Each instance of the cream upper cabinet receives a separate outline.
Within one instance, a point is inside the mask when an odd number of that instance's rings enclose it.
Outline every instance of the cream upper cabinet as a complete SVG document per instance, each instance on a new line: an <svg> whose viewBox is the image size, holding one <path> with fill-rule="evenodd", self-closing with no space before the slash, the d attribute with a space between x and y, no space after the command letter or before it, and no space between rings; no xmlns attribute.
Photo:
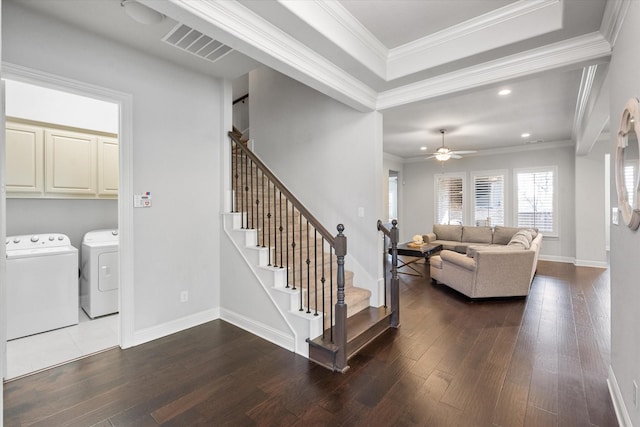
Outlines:
<svg viewBox="0 0 640 427"><path fill-rule="evenodd" d="M98 153L98 195L118 195L119 173L119 148L117 138L102 137L98 137L97 141Z"/></svg>
<svg viewBox="0 0 640 427"><path fill-rule="evenodd" d="M43 193L43 175L44 171L43 158L43 129L35 126L13 123L7 123L6 128L6 184L7 192L17 192L31 194L34 198Z"/></svg>
<svg viewBox="0 0 640 427"><path fill-rule="evenodd" d="M6 162L7 198L103 198L110 199L118 197L119 160L119 147L117 135L96 131L64 127L58 125L21 119L8 118L6 124Z"/></svg>
<svg viewBox="0 0 640 427"><path fill-rule="evenodd" d="M45 184L45 192L50 193L83 194L96 194L97 190L96 167L97 163L96 152L97 138L90 135L67 131L46 129L45 134L45 169L46 173Z"/></svg>

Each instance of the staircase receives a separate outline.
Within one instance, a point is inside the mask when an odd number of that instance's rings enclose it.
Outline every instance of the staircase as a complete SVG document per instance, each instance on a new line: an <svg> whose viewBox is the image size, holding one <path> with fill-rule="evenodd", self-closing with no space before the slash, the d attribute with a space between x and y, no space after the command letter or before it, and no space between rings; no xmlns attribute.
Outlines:
<svg viewBox="0 0 640 427"><path fill-rule="evenodd" d="M226 215L225 229L235 242L240 251L259 254L245 258L253 260L265 287L288 321L296 330L296 352L332 370L343 372L348 369L347 360L363 347L390 327L397 327L397 316L390 307L369 307L370 291L354 285L354 273L344 270L344 257L346 253L346 238L340 224L336 236L328 232L258 158L246 146L241 134L235 130L229 133L232 146L231 154L232 208L233 212Z"/></svg>

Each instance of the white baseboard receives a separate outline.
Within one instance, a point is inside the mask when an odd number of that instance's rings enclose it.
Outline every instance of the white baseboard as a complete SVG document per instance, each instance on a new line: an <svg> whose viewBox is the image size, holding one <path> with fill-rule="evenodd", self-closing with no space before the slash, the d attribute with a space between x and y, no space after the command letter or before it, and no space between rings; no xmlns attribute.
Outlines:
<svg viewBox="0 0 640 427"><path fill-rule="evenodd" d="M220 318L220 308L215 308L200 312L175 320L138 331L134 331L134 345L138 345L182 331Z"/></svg>
<svg viewBox="0 0 640 427"><path fill-rule="evenodd" d="M220 308L220 318L225 321L249 332L290 351L295 352L295 335L286 335L281 331L237 313L224 308Z"/></svg>
<svg viewBox="0 0 640 427"><path fill-rule="evenodd" d="M609 267L608 263L605 261L582 260L580 260L576 259L574 263L574 265L584 267L604 268L605 269Z"/></svg>
<svg viewBox="0 0 640 427"><path fill-rule="evenodd" d="M609 374L607 380L608 387L615 411L618 422L621 427L633 427L631 420L628 413L615 375L611 366L609 366Z"/></svg>
<svg viewBox="0 0 640 427"><path fill-rule="evenodd" d="M539 255L539 260L546 261L565 263L571 263L571 264L575 263L575 258L571 257L567 257L551 255L541 255L543 254Z"/></svg>

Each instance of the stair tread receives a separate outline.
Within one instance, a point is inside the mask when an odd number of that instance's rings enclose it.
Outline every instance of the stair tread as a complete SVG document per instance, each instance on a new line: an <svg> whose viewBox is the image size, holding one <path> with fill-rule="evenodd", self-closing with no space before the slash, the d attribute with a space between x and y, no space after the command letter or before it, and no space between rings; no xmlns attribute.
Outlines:
<svg viewBox="0 0 640 427"><path fill-rule="evenodd" d="M347 343L351 342L380 322L390 317L392 313L390 307L368 307L353 315L347 318ZM337 351L337 346L330 341L330 336L328 328L325 332L324 337L321 335L308 342L316 346L325 348L332 351Z"/></svg>

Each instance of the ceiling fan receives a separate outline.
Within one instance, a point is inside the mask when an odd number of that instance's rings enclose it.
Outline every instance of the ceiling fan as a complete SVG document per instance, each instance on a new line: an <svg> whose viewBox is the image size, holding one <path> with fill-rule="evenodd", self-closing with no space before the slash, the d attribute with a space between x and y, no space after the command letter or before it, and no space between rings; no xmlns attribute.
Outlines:
<svg viewBox="0 0 640 427"><path fill-rule="evenodd" d="M440 133L442 134L442 146L438 148L435 152L430 155L427 159L436 158L436 160L443 162L448 160L451 158L458 159L462 158L461 154L469 154L476 153L476 150L456 151L450 149L444 145L444 136L446 132L446 129L440 129Z"/></svg>

